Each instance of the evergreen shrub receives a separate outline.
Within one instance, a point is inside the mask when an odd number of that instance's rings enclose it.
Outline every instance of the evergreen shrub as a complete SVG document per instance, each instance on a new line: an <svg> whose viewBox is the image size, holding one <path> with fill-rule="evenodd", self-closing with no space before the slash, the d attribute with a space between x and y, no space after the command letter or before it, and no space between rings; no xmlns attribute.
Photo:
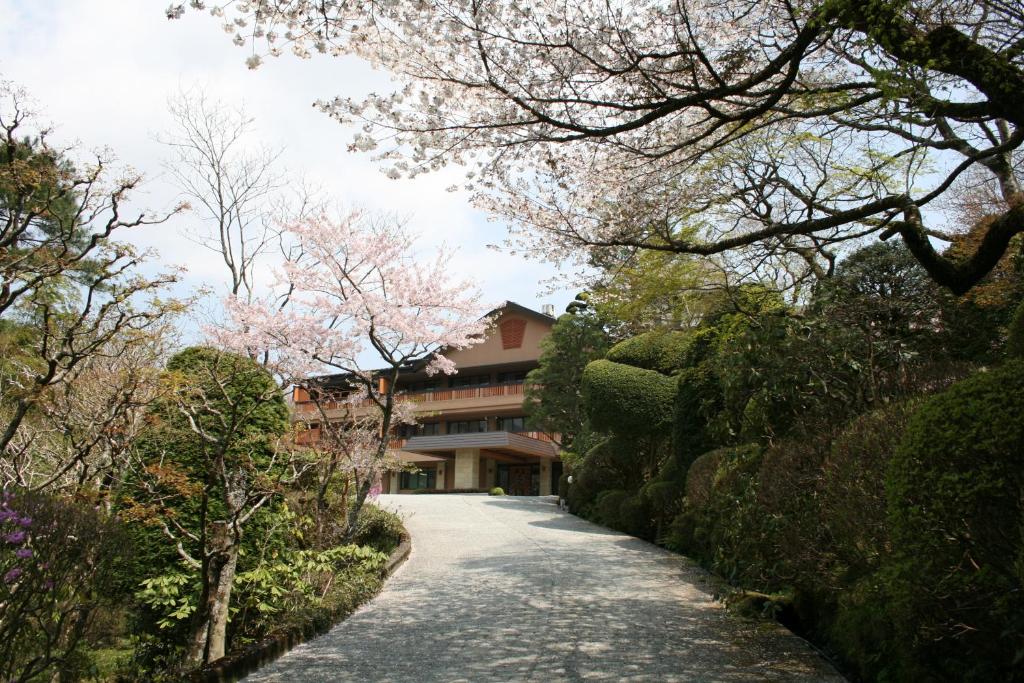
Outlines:
<svg viewBox="0 0 1024 683"><path fill-rule="evenodd" d="M605 359L620 364L651 370L667 375L672 374L689 363L693 337L691 333L672 331L651 331L625 340L615 345L607 352Z"/></svg>
<svg viewBox="0 0 1024 683"><path fill-rule="evenodd" d="M583 374L582 391L585 409L591 422L596 428L609 430L617 434L666 434L671 430L676 389L676 380L654 371L624 365L605 360L597 360L588 364Z"/></svg>
<svg viewBox="0 0 1024 683"><path fill-rule="evenodd" d="M926 677L941 673L962 680L1008 680L1024 658L1024 400L1024 361L1016 360L990 371L979 373L924 401L912 416L891 463L886 482L895 559L888 582L888 601L903 659L901 674Z"/></svg>

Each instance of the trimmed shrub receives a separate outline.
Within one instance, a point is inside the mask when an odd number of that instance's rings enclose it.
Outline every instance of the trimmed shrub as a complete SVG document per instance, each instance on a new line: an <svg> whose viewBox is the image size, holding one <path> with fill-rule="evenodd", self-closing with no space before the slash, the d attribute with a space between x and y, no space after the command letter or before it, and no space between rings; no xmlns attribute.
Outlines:
<svg viewBox="0 0 1024 683"><path fill-rule="evenodd" d="M854 419L833 439L829 452L822 465L820 493L821 520L830 537L830 551L842 569L842 576L830 577L847 585L858 577L877 570L886 556L889 545L885 483L886 471L903 434L908 420L918 402L911 401L892 404Z"/></svg>
<svg viewBox="0 0 1024 683"><path fill-rule="evenodd" d="M886 484L895 557L888 589L888 605L899 632L894 642L899 644L900 674L920 679L936 676L965 680L1010 680L1024 653L1024 434L1024 361L1013 361L997 369L974 376L925 401L913 415L889 468Z"/></svg>
<svg viewBox="0 0 1024 683"><path fill-rule="evenodd" d="M631 495L622 500L619 506L617 522L614 527L626 533L643 538L649 539L653 537L650 517L640 495Z"/></svg>
<svg viewBox="0 0 1024 683"><path fill-rule="evenodd" d="M717 472L722 459L730 449L724 448L707 452L695 459L693 463L688 470L685 483L686 506L696 510L701 509L709 503Z"/></svg>
<svg viewBox="0 0 1024 683"><path fill-rule="evenodd" d="M668 479L655 479L645 484L640 491L640 495L656 525L655 538L660 539L666 526L679 514L683 502L684 488L681 482Z"/></svg>
<svg viewBox="0 0 1024 683"><path fill-rule="evenodd" d="M607 360L621 364L655 371L665 375L671 374L690 363L690 353L693 340L692 333L673 331L652 331L620 342L611 348L605 356Z"/></svg>
<svg viewBox="0 0 1024 683"><path fill-rule="evenodd" d="M505 491L500 487L494 487L489 490L489 495L494 496L505 496Z"/></svg>
<svg viewBox="0 0 1024 683"><path fill-rule="evenodd" d="M653 371L619 364L606 360L598 360L588 364L583 374L582 391L584 406L591 423L598 429L606 429L618 434L646 435L667 434L671 428L676 390L676 383L674 379Z"/></svg>
<svg viewBox="0 0 1024 683"><path fill-rule="evenodd" d="M763 449L754 443L740 446L717 449L698 458L691 467L686 480L686 497L682 512L673 522L665 544L672 549L697 556L728 578L734 579L745 555L736 545L746 543L745 535L756 492L756 475L760 465Z"/></svg>
<svg viewBox="0 0 1024 683"><path fill-rule="evenodd" d="M630 492L620 489L611 489L603 491L599 494L595 503L594 517L597 522L606 526L614 528L620 528L620 510L623 504L630 496Z"/></svg>
<svg viewBox="0 0 1024 683"><path fill-rule="evenodd" d="M706 362L696 366L683 369L678 375L672 435L674 457L677 464L684 472L699 455L718 445L709 430L709 425L721 409L721 388L713 372Z"/></svg>

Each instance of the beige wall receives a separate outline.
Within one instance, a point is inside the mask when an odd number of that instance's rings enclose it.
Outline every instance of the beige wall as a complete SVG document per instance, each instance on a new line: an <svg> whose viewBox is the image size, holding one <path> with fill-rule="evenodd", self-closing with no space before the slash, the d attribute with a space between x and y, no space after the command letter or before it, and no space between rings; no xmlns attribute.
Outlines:
<svg viewBox="0 0 1024 683"><path fill-rule="evenodd" d="M542 496L551 495L551 463L543 459L540 464L540 470L539 493Z"/></svg>
<svg viewBox="0 0 1024 683"><path fill-rule="evenodd" d="M480 450L477 448L465 448L463 449L456 449L454 465L455 469L454 488L458 489L471 488L478 488L479 478Z"/></svg>
<svg viewBox="0 0 1024 683"><path fill-rule="evenodd" d="M445 355L455 362L458 368L471 368L475 366L483 366L534 360L538 359L540 354L539 342L550 332L552 324L546 324L534 317L510 313L497 319L484 342L466 349L452 351ZM520 348L504 349L498 324L507 319L513 318L527 320L522 344Z"/></svg>

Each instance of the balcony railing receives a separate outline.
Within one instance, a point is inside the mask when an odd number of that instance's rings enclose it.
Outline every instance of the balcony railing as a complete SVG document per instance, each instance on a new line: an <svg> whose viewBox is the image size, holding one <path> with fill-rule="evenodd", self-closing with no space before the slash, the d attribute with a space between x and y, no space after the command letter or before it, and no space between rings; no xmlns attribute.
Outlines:
<svg viewBox="0 0 1024 683"><path fill-rule="evenodd" d="M311 429L300 433L296 439L296 443L300 445L312 445L316 443L320 435L320 429ZM546 442L554 442L552 436L544 432L530 431L525 431L521 432L511 432L527 437ZM400 450L405 446L408 441L408 437L393 437L389 443L389 448L396 450ZM493 430L496 431L505 431L503 430ZM436 436L445 436L443 435L433 435Z"/></svg>
<svg viewBox="0 0 1024 683"><path fill-rule="evenodd" d="M396 391L396 398L416 403L427 402L440 402L467 399L507 396L523 396L525 385L521 382L468 387L458 387L410 392ZM315 406L312 401L296 402L296 410L303 413L315 411ZM324 401L323 406L325 411L335 410L343 406L344 402ZM367 399L355 403L355 407L363 407L373 405L372 401Z"/></svg>

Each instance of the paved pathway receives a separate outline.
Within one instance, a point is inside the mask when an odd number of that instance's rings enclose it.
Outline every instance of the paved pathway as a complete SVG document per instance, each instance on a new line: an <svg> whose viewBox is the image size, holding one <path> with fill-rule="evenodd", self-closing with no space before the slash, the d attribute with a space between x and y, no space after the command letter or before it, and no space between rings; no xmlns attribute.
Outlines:
<svg viewBox="0 0 1024 683"><path fill-rule="evenodd" d="M552 499L449 495L382 496L382 504L401 513L413 539L411 558L391 578L380 595L328 633L297 648L250 677L247 681L389 681L400 682L453 681L843 681L805 642L775 624L752 624L728 613L705 592L709 586L706 572L656 546L603 528L558 511Z"/></svg>

